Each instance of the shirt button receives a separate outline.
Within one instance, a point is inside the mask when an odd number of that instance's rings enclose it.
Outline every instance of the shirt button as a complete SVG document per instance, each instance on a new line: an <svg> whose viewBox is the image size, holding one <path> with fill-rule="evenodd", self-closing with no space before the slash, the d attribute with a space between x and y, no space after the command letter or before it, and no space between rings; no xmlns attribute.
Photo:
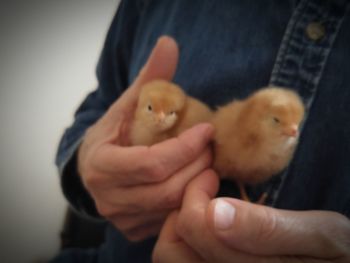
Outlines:
<svg viewBox="0 0 350 263"><path fill-rule="evenodd" d="M326 32L325 28L321 23L315 22L311 22L306 28L306 34L310 40L317 41L321 39L325 36Z"/></svg>

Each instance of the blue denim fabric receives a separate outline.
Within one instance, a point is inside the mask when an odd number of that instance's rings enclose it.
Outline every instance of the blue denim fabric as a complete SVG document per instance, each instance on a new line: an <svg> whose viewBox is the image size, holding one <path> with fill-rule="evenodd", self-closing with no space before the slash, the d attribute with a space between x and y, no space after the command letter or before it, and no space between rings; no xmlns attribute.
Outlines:
<svg viewBox="0 0 350 263"><path fill-rule="evenodd" d="M307 114L296 155L288 169L268 182L250 190L250 195L258 197L262 191L269 191L268 204L279 208L300 210L313 209L334 210L350 217L350 30L349 3L345 0L311 0L307 1L251 0L240 1L228 0L217 1L201 0L151 0L145 1L130 0L122 2L110 28L97 70L99 87L88 96L77 111L73 125L66 130L59 147L56 162L59 168L63 190L67 198L75 208L88 214L97 216L92 200L82 186L76 173L75 152L86 129L95 122L132 82L146 60L159 36L169 35L175 38L180 47L180 60L174 81L183 87L187 93L200 99L214 108L235 98L243 98L255 90L270 83L295 89L303 98L307 106ZM149 262L154 239L131 245L113 227L107 229L106 244L95 252L96 262ZM310 22L320 22L325 29L326 35L314 41L305 33ZM222 182L220 195L236 196L235 186L228 182Z"/></svg>

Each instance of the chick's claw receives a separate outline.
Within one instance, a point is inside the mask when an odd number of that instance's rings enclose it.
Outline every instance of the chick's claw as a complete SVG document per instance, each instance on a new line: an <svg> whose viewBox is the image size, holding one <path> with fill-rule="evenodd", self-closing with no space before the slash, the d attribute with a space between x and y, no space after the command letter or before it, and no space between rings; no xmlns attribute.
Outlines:
<svg viewBox="0 0 350 263"><path fill-rule="evenodd" d="M249 197L246 191L245 187L243 183L237 183L239 188L241 199L245 201L253 203ZM260 205L264 205L268 196L268 193L266 192L264 192L255 203Z"/></svg>

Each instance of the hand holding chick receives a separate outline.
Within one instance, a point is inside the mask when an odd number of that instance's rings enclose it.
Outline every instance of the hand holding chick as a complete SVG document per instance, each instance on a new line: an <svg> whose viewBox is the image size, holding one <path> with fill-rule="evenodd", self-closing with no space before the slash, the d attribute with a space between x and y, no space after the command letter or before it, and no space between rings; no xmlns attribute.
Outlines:
<svg viewBox="0 0 350 263"><path fill-rule="evenodd" d="M299 126L304 116L304 106L299 96L294 92L287 89L276 87L267 87L256 92L244 100L238 101L234 101L218 109L213 118L212 122L216 130L214 152L215 157L214 168L222 178L230 178L236 181L240 189L242 198L249 201L248 196L245 191L244 185L249 184L254 185L265 181L285 168L292 158L298 140ZM263 203L265 196L258 202Z"/></svg>
<svg viewBox="0 0 350 263"><path fill-rule="evenodd" d="M199 123L208 121L212 116L212 111L205 104L194 98L189 96L176 84L162 80L155 80L145 84L140 93L132 127L130 135L130 140L132 145L151 145L179 135L183 131Z"/></svg>

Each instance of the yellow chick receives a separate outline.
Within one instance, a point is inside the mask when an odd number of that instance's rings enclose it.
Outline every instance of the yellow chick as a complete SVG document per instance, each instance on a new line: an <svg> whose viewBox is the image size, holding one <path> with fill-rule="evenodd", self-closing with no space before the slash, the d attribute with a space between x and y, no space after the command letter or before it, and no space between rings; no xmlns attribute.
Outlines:
<svg viewBox="0 0 350 263"><path fill-rule="evenodd" d="M212 111L205 104L194 98L189 96L176 84L162 80L154 80L144 85L141 89L136 110L135 109L134 119L130 134L130 140L132 145L151 145L178 135L183 131L201 122L208 122L212 116Z"/></svg>
<svg viewBox="0 0 350 263"><path fill-rule="evenodd" d="M299 132L299 126L304 116L304 106L299 96L293 91L284 88L276 87L268 87L259 90L244 100L239 101L237 100L219 108L213 117L212 122L216 130L214 149L214 168L222 178L229 178L235 180L239 187L242 199L249 201L244 185L248 184L252 185L264 182L274 175L280 172L287 166L291 159L297 144ZM267 195L264 194L258 202L263 204Z"/></svg>

